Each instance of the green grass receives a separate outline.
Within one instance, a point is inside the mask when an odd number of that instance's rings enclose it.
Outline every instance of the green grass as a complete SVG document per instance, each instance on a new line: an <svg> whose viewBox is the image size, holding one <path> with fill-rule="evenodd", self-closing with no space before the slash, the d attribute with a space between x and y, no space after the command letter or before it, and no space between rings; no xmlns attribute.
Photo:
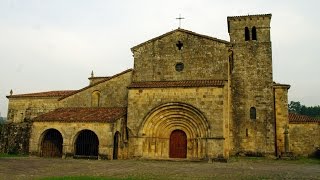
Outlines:
<svg viewBox="0 0 320 180"><path fill-rule="evenodd" d="M26 157L29 155L15 154L1 153L0 154L0 158L13 157Z"/></svg>
<svg viewBox="0 0 320 180"><path fill-rule="evenodd" d="M98 177L82 176L77 176L71 177L67 176L69 177L52 177L42 178L39 180L120 180L116 178L110 178Z"/></svg>
<svg viewBox="0 0 320 180"><path fill-rule="evenodd" d="M304 164L320 164L320 159L314 158L300 157L299 156L296 160L292 160L292 162L294 162Z"/></svg>
<svg viewBox="0 0 320 180"><path fill-rule="evenodd" d="M137 178L131 177L123 178L107 177L101 177L85 176L66 176L64 177L49 177L38 179L41 180L137 180L142 178Z"/></svg>
<svg viewBox="0 0 320 180"><path fill-rule="evenodd" d="M279 160L267 158L265 157L232 157L227 161L230 162L240 162L238 161L247 162L245 161L250 162L274 162L276 161L281 162L285 162L299 164L320 164L320 159L316 158L308 157L297 157L293 159L279 159Z"/></svg>

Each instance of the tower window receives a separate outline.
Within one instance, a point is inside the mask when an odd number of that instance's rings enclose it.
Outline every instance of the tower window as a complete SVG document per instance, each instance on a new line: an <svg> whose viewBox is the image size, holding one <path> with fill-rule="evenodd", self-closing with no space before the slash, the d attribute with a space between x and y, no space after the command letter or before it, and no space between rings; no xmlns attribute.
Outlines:
<svg viewBox="0 0 320 180"><path fill-rule="evenodd" d="M250 35L249 28L247 27L245 27L245 41L249 41L250 39Z"/></svg>
<svg viewBox="0 0 320 180"><path fill-rule="evenodd" d="M252 28L252 40L257 40L256 28L254 25Z"/></svg>
<svg viewBox="0 0 320 180"><path fill-rule="evenodd" d="M250 110L250 119L255 120L256 118L256 108L255 107L251 107Z"/></svg>

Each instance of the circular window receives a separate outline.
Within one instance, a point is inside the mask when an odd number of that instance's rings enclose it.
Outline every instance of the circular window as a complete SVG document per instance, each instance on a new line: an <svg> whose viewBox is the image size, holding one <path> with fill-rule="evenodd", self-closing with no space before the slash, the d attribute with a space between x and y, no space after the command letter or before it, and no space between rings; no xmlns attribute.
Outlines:
<svg viewBox="0 0 320 180"><path fill-rule="evenodd" d="M180 62L178 63L177 63L175 67L176 71L180 72L181 71L184 69L184 64Z"/></svg>

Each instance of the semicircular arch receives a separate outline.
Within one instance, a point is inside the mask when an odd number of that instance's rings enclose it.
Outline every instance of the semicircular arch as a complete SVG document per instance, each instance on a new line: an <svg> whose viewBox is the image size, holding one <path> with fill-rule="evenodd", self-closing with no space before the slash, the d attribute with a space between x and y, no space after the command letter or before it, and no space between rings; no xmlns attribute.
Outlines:
<svg viewBox="0 0 320 180"><path fill-rule="evenodd" d="M46 128L41 134L39 138L39 150L40 154L39 155L43 157L62 157L63 145L64 138L61 132L58 130L54 128Z"/></svg>
<svg viewBox="0 0 320 180"><path fill-rule="evenodd" d="M189 104L178 102L174 102L170 103L166 103L159 106L153 109L147 114L142 123L139 129L139 135L143 136L152 137L169 137L172 131L176 129L180 129L186 132L188 139L196 138L201 137L208 137L208 132L210 127L205 116L200 110L193 106Z"/></svg>

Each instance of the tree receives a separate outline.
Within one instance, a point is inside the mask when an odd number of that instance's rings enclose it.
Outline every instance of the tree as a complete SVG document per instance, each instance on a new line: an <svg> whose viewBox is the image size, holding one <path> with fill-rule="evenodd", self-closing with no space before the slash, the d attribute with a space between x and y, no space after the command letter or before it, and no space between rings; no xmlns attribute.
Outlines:
<svg viewBox="0 0 320 180"><path fill-rule="evenodd" d="M320 118L320 106L318 105L319 106L314 106L308 107L304 105L300 105L302 104L298 101L296 103L295 101L291 101L288 105L289 112L295 113L298 114L310 116L316 118Z"/></svg>
<svg viewBox="0 0 320 180"><path fill-rule="evenodd" d="M289 112L291 112L295 113L300 114L301 112L302 107L300 102L291 101L289 105L288 106Z"/></svg>

